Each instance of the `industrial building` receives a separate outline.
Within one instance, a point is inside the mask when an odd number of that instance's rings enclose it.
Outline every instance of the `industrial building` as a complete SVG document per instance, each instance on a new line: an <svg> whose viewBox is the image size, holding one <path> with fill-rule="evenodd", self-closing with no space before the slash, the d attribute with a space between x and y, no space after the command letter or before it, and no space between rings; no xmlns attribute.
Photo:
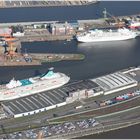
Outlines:
<svg viewBox="0 0 140 140"><path fill-rule="evenodd" d="M0 36L3 36L1 37L6 36L11 36L12 30L11 28L6 27L4 28L0 28Z"/></svg>
<svg viewBox="0 0 140 140"><path fill-rule="evenodd" d="M52 34L53 35L63 35L68 34L66 35L70 34L69 35L74 33L74 27L70 24L66 22L62 23L55 23L50 25L50 31Z"/></svg>

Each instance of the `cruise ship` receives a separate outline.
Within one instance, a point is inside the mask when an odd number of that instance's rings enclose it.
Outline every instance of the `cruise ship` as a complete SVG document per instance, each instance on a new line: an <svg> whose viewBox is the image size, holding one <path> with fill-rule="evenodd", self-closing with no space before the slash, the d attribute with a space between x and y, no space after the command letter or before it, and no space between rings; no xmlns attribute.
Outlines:
<svg viewBox="0 0 140 140"><path fill-rule="evenodd" d="M26 96L34 94L45 91L52 89L54 89L60 87L69 82L70 79L71 78L66 75L62 73L57 72L53 72L53 68L50 68L47 73L39 76L33 77L31 77L27 79L20 80L16 80L13 78L9 83L2 85L0 85L0 101L9 100L10 100Z"/></svg>
<svg viewBox="0 0 140 140"><path fill-rule="evenodd" d="M96 30L90 30L87 32L82 33L76 36L77 41L82 42L94 42L109 41L115 41L126 40L135 38L137 35L138 34L128 29L124 28L123 29L113 30L109 29L111 30L107 30L109 31L94 29Z"/></svg>

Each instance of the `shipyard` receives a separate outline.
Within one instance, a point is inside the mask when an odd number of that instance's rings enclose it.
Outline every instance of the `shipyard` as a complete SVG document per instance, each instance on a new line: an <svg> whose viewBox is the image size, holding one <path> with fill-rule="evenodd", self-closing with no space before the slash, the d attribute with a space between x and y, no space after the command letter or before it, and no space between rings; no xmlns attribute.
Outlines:
<svg viewBox="0 0 140 140"><path fill-rule="evenodd" d="M121 15L113 13L115 8L110 9L107 5L99 7L99 5L106 2L99 2L94 0L80 1L71 1L67 0L61 1L23 1L19 2L9 0L0 2L0 10L17 10L27 7L27 11L33 7L33 11L38 10L35 8L43 8L45 15L54 16L52 12L45 12L44 8L54 8L57 12L57 8L67 9L72 9L74 13L74 7L81 10L81 15L85 8L101 9L101 15L97 18L84 18L87 14L83 14L83 18L75 18L60 19L59 17L50 19L46 19L43 14L30 13L34 17L43 17L43 20L33 20L31 17L30 21L22 20L23 17L20 17L21 20L6 22L1 20L0 25L0 73L1 77L0 82L0 139L40 139L44 138L55 139L63 139L80 138L86 136L92 137L108 133L110 131L126 128L140 123L140 65L139 56L140 16L139 11L124 13ZM92 10L86 11L85 9L85 13L95 14ZM110 2L113 8L113 2ZM96 14L99 14L98 9Z"/></svg>

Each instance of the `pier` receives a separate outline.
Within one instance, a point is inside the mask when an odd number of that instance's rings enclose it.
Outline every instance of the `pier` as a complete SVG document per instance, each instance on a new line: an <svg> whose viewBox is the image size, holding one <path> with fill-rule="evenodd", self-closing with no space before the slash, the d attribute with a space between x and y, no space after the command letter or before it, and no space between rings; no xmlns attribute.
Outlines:
<svg viewBox="0 0 140 140"><path fill-rule="evenodd" d="M57 54L53 53L55 54L48 53L44 54L36 53L23 54L17 53L19 54L14 53L16 54L12 56L7 55L6 57L6 54L0 55L1 62L0 63L0 67L3 66L24 66L37 65L41 65L45 63L49 63L61 61L77 61L84 60L85 56L82 54Z"/></svg>

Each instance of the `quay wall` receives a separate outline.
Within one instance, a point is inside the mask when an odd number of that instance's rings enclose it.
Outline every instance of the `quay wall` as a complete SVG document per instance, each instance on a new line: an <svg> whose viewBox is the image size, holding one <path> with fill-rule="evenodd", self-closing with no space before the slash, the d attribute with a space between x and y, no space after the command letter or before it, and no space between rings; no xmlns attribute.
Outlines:
<svg viewBox="0 0 140 140"><path fill-rule="evenodd" d="M19 38L21 42L27 42L42 41L47 41L62 40L69 40L73 39L73 35L43 35L45 36L42 35L40 36L32 36L28 37L30 36L21 37Z"/></svg>

